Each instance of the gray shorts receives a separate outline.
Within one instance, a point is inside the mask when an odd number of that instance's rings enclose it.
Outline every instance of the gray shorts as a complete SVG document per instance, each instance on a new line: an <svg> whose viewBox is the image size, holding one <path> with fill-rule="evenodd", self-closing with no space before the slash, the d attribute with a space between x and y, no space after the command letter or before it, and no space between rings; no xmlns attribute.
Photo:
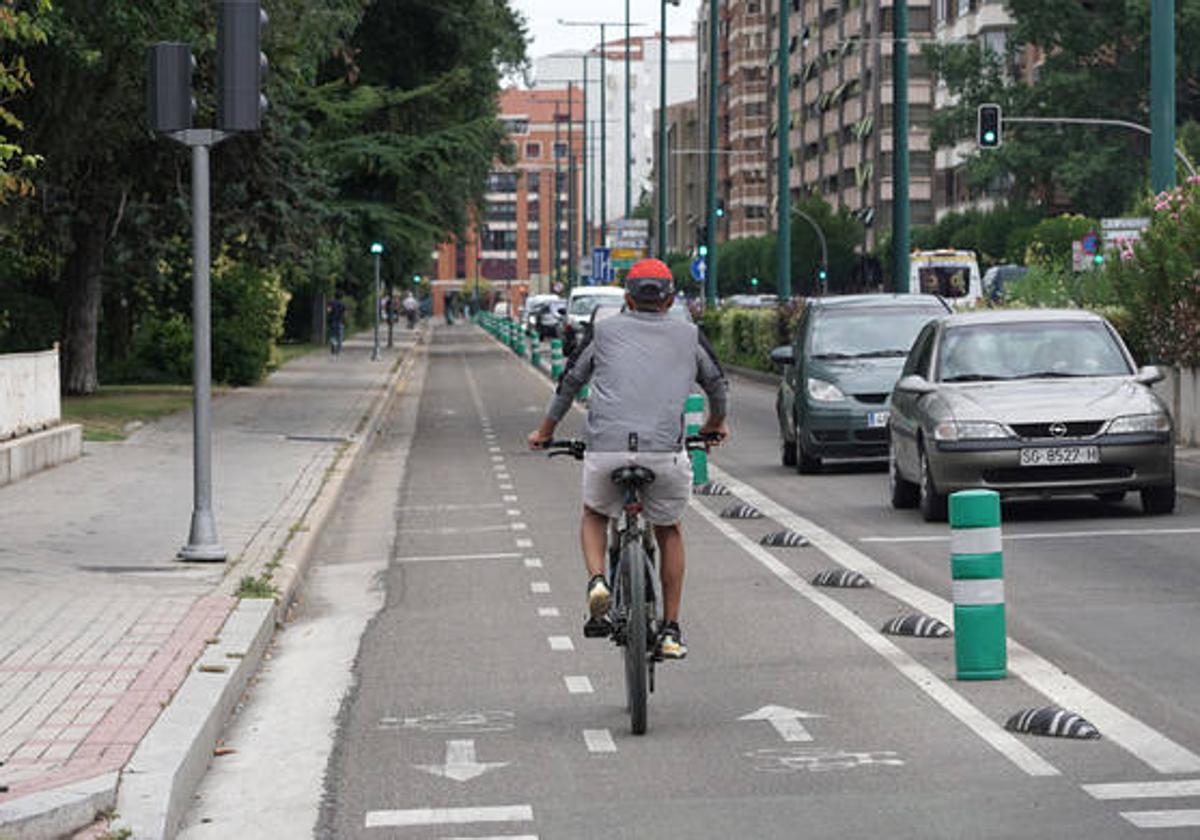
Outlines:
<svg viewBox="0 0 1200 840"><path fill-rule="evenodd" d="M627 465L643 466L655 472L655 481L641 490L646 521L656 525L671 525L680 521L691 496L692 474L689 458L685 452L589 452L585 454L583 470L582 495L585 506L596 512L612 517L619 516L623 507L623 491L610 479L614 470Z"/></svg>

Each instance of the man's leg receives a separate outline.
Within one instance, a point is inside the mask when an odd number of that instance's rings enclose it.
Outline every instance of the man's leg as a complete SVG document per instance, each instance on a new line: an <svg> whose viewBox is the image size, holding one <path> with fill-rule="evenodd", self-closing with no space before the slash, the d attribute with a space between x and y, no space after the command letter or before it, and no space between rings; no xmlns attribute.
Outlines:
<svg viewBox="0 0 1200 840"><path fill-rule="evenodd" d="M581 543L589 579L597 575L606 575L606 565L607 532L608 518L596 512L585 506L581 524Z"/></svg>
<svg viewBox="0 0 1200 840"><path fill-rule="evenodd" d="M679 617L685 568L685 551L681 523L667 526L655 526L655 534L660 553L662 582L664 601L664 622L677 622Z"/></svg>

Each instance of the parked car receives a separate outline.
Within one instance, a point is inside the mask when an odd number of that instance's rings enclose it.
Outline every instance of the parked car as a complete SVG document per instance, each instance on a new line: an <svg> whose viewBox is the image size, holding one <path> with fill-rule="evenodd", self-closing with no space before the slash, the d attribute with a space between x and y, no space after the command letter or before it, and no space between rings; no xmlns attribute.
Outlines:
<svg viewBox="0 0 1200 840"><path fill-rule="evenodd" d="M770 357L784 368L775 406L781 434L781 461L786 466L795 466L800 473L818 472L825 457L884 457L887 453L887 430L890 394L914 339L925 324L950 312L948 305L938 297L919 295L861 295L810 299L796 330L792 344L776 348Z"/></svg>
<svg viewBox="0 0 1200 840"><path fill-rule="evenodd" d="M1115 329L1101 316L1076 310L986 311L956 315L926 326L917 339L893 394L889 434L889 465L892 505L898 508L919 507L926 521L945 519L948 493L982 487L1010 496L1046 497L1073 494L1093 494L1105 502L1119 502L1128 491L1139 491L1146 514L1167 514L1175 508L1173 424L1166 407L1149 386L1163 378L1157 367L1138 368Z"/></svg>
<svg viewBox="0 0 1200 840"><path fill-rule="evenodd" d="M1024 277L1028 272L1028 268L1012 264L1006 264L990 267L983 276L982 285L983 293L986 299L995 303L1001 302L1012 284Z"/></svg>
<svg viewBox="0 0 1200 840"><path fill-rule="evenodd" d="M564 354L569 355L573 352L578 342L579 334L591 315L592 311L601 299L623 301L625 293L623 288L612 286L576 286L570 293L567 304L567 313L561 328Z"/></svg>

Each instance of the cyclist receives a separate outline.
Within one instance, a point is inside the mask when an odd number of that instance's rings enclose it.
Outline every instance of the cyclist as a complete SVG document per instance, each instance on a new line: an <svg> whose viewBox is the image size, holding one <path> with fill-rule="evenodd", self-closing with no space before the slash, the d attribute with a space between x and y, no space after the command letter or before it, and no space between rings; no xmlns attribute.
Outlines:
<svg viewBox="0 0 1200 840"><path fill-rule="evenodd" d="M643 489L644 516L654 529L661 559L664 623L656 648L663 659L683 659L687 652L679 625L685 558L681 519L691 493L691 471L684 445L685 427L684 404L694 382L698 382L708 397L708 415L700 433L727 436L725 376L713 352L694 324L666 316L675 294L671 270L659 260L647 259L634 264L625 280L627 311L597 323L590 337L572 355L539 427L527 436L531 449L544 448L583 384L591 382L585 438L587 447L583 468L581 542L589 579L587 590L589 624L606 621L611 593L605 576L607 521L622 512L622 493L609 476L624 465L641 465L655 472L656 480Z"/></svg>

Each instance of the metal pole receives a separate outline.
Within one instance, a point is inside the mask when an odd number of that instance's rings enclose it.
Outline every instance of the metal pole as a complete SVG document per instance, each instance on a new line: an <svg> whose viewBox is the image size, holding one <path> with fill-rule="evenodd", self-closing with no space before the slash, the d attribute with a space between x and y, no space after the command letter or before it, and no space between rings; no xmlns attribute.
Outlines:
<svg viewBox="0 0 1200 840"><path fill-rule="evenodd" d="M380 291L380 255L376 253L374 256L374 330L373 347L371 361L377 361L381 358L380 349L380 319L379 315Z"/></svg>
<svg viewBox="0 0 1200 840"><path fill-rule="evenodd" d="M1176 184L1176 171L1174 162L1176 109L1175 96L1175 0L1152 0L1151 23L1151 113L1152 189L1157 193L1174 188Z"/></svg>
<svg viewBox="0 0 1200 840"><path fill-rule="evenodd" d="M1055 125L1078 125L1126 128L1153 137L1153 130L1149 127L1129 121L1114 119L1092 118L1056 117L1016 117L1002 116L1002 122L1006 124ZM1198 175L1195 166L1180 147L1176 145L1173 150L1175 156L1179 163L1185 167L1191 177Z"/></svg>
<svg viewBox="0 0 1200 840"><path fill-rule="evenodd" d="M807 221L817 235L821 250L821 268L828 269L828 250L827 241L823 230L814 218L805 212L798 209L793 209L792 214L800 217Z"/></svg>
<svg viewBox="0 0 1200 840"><path fill-rule="evenodd" d="M789 300L792 296L791 281L790 145L789 61L790 35L789 13L791 0L779 0L778 93L778 165L777 208L778 220L777 243L777 293L781 301Z"/></svg>
<svg viewBox="0 0 1200 840"><path fill-rule="evenodd" d="M394 330L394 323L396 315L394 308L394 289L391 282L389 281L386 299L388 316L387 331L387 348L391 350L394 346L393 336Z"/></svg>
<svg viewBox="0 0 1200 840"><path fill-rule="evenodd" d="M632 218L632 145L632 128L631 124L632 114L631 83L631 45L630 0L625 0L625 45L624 58L625 80L625 159L624 163L625 183L625 219Z"/></svg>
<svg viewBox="0 0 1200 840"><path fill-rule="evenodd" d="M718 291L718 268L716 199L717 195L718 123L717 119L719 55L719 16L720 0L710 0L709 31L708 150L708 179L707 214L708 254L706 300L709 305L715 305Z"/></svg>
<svg viewBox="0 0 1200 840"><path fill-rule="evenodd" d="M561 223L560 190L561 160L559 155L560 137L559 102L555 103L555 146L554 150L555 168L555 176L553 197L554 201L554 253L552 273L552 284L560 281L561 277L560 267L561 247Z"/></svg>
<svg viewBox="0 0 1200 840"><path fill-rule="evenodd" d="M908 0L894 0L894 48L893 189L893 250L894 290L898 293L907 293L909 289L910 257L909 175L908 14Z"/></svg>
<svg viewBox="0 0 1200 840"><path fill-rule="evenodd" d="M583 117L582 121L583 137L582 168L582 191L581 208L583 216L583 233L580 238L581 242L580 259L586 263L588 259L592 245L592 220L589 210L589 185L588 181L590 168L588 157L590 141L588 126L588 64L589 58L588 54L584 52L583 61Z"/></svg>
<svg viewBox="0 0 1200 840"><path fill-rule="evenodd" d="M660 94L658 127L659 131L658 196L658 218L657 251L659 259L665 260L667 252L667 178L668 156L667 129L667 76L668 70L667 51L668 47L667 32L667 0L660 0L661 12L660 53Z"/></svg>
<svg viewBox="0 0 1200 840"><path fill-rule="evenodd" d="M188 541L178 554L180 560L204 562L224 562L228 552L219 544L212 504L211 387L210 204L210 144L203 142L188 143L192 147L193 249L193 330L194 504Z"/></svg>
<svg viewBox="0 0 1200 840"><path fill-rule="evenodd" d="M600 24L601 38L601 144L600 153L601 171L600 175L601 201L601 247L607 247L607 222L608 218L607 195L607 117L606 94L607 85L606 64L607 57L606 50L606 24Z"/></svg>
<svg viewBox="0 0 1200 840"><path fill-rule="evenodd" d="M576 168L574 144L574 82L568 82L568 177L569 181L567 190L568 202L568 214L567 275L568 291L576 284L576 269L575 248L577 227L576 186Z"/></svg>

